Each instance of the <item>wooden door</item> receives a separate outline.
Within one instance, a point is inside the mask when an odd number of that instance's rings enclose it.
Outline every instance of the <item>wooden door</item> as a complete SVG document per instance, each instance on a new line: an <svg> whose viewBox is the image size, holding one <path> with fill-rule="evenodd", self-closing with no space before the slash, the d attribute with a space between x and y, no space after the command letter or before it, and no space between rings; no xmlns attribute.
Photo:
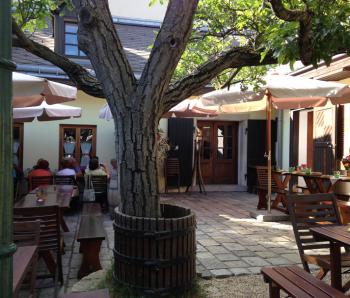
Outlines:
<svg viewBox="0 0 350 298"><path fill-rule="evenodd" d="M318 109L314 112L314 159L313 167L315 171L319 171L325 174L331 174L335 167L335 111L334 106L330 108Z"/></svg>
<svg viewBox="0 0 350 298"><path fill-rule="evenodd" d="M202 135L201 153L200 154L202 175L205 183L208 184L230 184L237 183L237 139L238 126L237 122L230 122L198 121L198 127L201 131Z"/></svg>

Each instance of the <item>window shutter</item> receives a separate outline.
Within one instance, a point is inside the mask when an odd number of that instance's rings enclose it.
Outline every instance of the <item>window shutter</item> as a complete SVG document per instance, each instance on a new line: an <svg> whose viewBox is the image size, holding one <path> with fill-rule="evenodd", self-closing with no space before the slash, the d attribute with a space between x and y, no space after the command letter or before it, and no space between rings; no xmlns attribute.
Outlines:
<svg viewBox="0 0 350 298"><path fill-rule="evenodd" d="M339 161L343 158L344 150L344 107L343 105L339 105L337 109L336 128L336 157L337 161Z"/></svg>

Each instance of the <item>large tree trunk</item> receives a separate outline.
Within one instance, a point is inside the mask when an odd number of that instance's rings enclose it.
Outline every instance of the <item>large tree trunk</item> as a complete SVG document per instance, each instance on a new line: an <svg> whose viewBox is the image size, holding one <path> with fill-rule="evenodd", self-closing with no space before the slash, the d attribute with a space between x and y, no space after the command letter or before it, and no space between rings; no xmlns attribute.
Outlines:
<svg viewBox="0 0 350 298"><path fill-rule="evenodd" d="M129 215L136 216L156 217L160 216L159 205L156 154L157 148L156 135L159 118L151 114L144 118L142 112L131 109L120 112L113 106L112 111L115 120L116 134L116 151L120 172L120 191L122 204L121 211Z"/></svg>

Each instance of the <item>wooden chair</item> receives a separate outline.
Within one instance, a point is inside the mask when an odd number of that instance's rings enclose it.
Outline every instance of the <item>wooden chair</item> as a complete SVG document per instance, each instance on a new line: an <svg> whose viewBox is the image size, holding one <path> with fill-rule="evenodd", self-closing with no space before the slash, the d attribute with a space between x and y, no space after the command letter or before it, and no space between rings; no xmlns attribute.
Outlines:
<svg viewBox="0 0 350 298"><path fill-rule="evenodd" d="M107 177L105 174L104 176L100 175L93 175L91 176L90 177L92 186L95 192L95 200L101 204L101 206L104 210L108 210L108 202L107 198L108 194L108 186Z"/></svg>
<svg viewBox="0 0 350 298"><path fill-rule="evenodd" d="M13 296L17 297L22 283L26 275L30 272L30 291L33 297L35 294L35 286L37 269L38 253L38 249L40 238L40 219L35 221L19 222L14 222L14 241L17 247L17 250L13 257Z"/></svg>
<svg viewBox="0 0 350 298"><path fill-rule="evenodd" d="M40 186L41 185L52 185L53 183L53 176L34 176L29 179L30 189L31 190L32 190Z"/></svg>
<svg viewBox="0 0 350 298"><path fill-rule="evenodd" d="M62 258L61 256L63 248L63 239L61 238L60 225L60 211L58 206L41 206L43 207L23 208L14 208L14 221L18 222L40 220L40 232L39 253L39 257L43 258L50 272L50 275L38 276L44 278L49 277L58 278L61 284L63 283ZM56 254L56 260L54 259L53 254Z"/></svg>
<svg viewBox="0 0 350 298"><path fill-rule="evenodd" d="M167 158L165 164L165 193L168 193L168 178L173 178L173 177L177 179L177 184L178 192L180 192L180 163L178 158Z"/></svg>
<svg viewBox="0 0 350 298"><path fill-rule="evenodd" d="M55 175L54 178L54 184L57 185L76 185L76 183L75 176L73 175L69 176L65 176Z"/></svg>
<svg viewBox="0 0 350 298"><path fill-rule="evenodd" d="M268 190L268 168L265 166L256 166L257 176L257 187L256 187L259 199L257 209L267 209L267 200L266 198ZM277 201L272 202L272 206L276 209L282 209L277 206L281 202L283 205L284 209L281 210L285 212L285 211L287 207L286 202L286 196L287 192L285 189L281 189L276 185L276 181L274 176L277 173L273 172L272 171L271 180L272 192L277 193L276 200Z"/></svg>
<svg viewBox="0 0 350 298"><path fill-rule="evenodd" d="M294 233L300 256L304 269L308 272L310 272L309 264L319 265L320 269L316 276L317 278L322 279L330 269L330 255L315 254L307 251L316 251L322 249L329 249L329 242L327 241L323 242L315 240L310 229L312 227L323 224L340 224L340 218L336 203L336 200L333 194L313 194L309 195L292 195L288 196L288 206ZM350 256L345 253L342 257L342 267L350 267Z"/></svg>

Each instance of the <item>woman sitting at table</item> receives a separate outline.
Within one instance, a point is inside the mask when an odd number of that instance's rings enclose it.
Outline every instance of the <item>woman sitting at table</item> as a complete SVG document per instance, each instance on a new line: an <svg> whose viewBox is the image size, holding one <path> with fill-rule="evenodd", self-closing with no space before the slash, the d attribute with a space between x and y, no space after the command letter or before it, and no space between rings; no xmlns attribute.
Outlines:
<svg viewBox="0 0 350 298"><path fill-rule="evenodd" d="M98 159L94 158L91 158L89 162L89 168L85 170L85 175L90 176L94 175L99 176L104 176L108 174L100 167Z"/></svg>
<svg viewBox="0 0 350 298"><path fill-rule="evenodd" d="M63 158L62 162L61 160L61 165L62 169L59 171L58 171L56 175L59 176L74 176L76 175L76 171L73 169L73 165L71 159L72 158Z"/></svg>
<svg viewBox="0 0 350 298"><path fill-rule="evenodd" d="M28 176L30 187L30 189L33 189L32 182L32 178L35 177L51 177L52 175L52 174L49 168L49 163L48 161L44 159L40 159L37 164L36 168L31 171Z"/></svg>

